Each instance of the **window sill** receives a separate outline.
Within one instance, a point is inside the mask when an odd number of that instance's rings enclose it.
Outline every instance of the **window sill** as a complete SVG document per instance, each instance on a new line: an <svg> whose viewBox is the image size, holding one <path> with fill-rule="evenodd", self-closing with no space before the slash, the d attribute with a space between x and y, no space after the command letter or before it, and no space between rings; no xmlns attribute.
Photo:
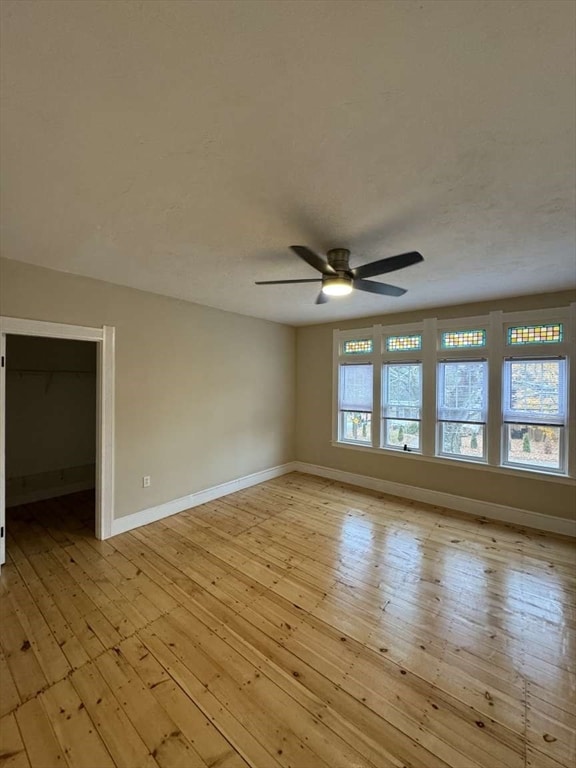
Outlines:
<svg viewBox="0 0 576 768"><path fill-rule="evenodd" d="M342 448L383 455L390 457L407 456L415 460L460 467L460 468L478 470L516 477L522 477L561 484L576 486L576 479L564 474L557 474L549 472L540 472L524 468L510 468L506 466L495 466L475 460L467 461L455 458L432 456L426 456L419 452L380 448L347 442L332 441L331 446L335 448Z"/></svg>

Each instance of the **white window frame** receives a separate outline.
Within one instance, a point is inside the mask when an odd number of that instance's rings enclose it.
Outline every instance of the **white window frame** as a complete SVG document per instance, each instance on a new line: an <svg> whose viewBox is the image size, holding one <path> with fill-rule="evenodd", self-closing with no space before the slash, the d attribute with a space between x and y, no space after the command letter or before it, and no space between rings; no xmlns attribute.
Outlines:
<svg viewBox="0 0 576 768"><path fill-rule="evenodd" d="M438 360L437 370L438 392L437 412L436 421L436 455L446 458L454 458L466 461L470 461L486 463L487 459L488 425L488 420L487 416L489 397L488 387L489 375L489 369L488 362L486 358L467 357L451 358ZM486 384L484 394L485 403L483 407L484 417L484 421L469 421L440 418L440 412L441 408L440 401L444 383L443 379L444 375L445 366L459 363L480 363L484 365L486 370ZM444 424L476 424L483 427L483 448L482 455L477 457L453 453L442 450Z"/></svg>
<svg viewBox="0 0 576 768"><path fill-rule="evenodd" d="M342 412L339 407L340 403L339 395L341 366L347 365L372 364L373 379L377 378L375 372L375 361L377 357L377 337L373 328L359 329L348 332L341 332L334 336L334 354L338 362L334 367L333 398L333 408L336 412L336 418L333 422L333 440L341 444L362 447L371 447L375 445L374 438L377 430L375 415L376 411L375 390L375 383L373 389L371 420L371 442L363 441L344 440L342 436L343 428ZM344 354L344 348L345 342L359 339L372 339L372 353L354 353Z"/></svg>
<svg viewBox="0 0 576 768"><path fill-rule="evenodd" d="M350 443L356 445L372 445L372 438L374 414L373 394L372 396L372 406L370 410L364 410L361 408L349 409L351 408L342 408L339 401L339 418L338 429L339 439L343 442ZM347 438L343 437L345 430L345 424L347 415L352 413L357 414L369 414L370 418L370 440ZM370 366L373 373L373 363L367 360L360 360L356 361L348 361L340 363L339 368L339 389L340 389L343 372L348 368L352 368L360 366Z"/></svg>
<svg viewBox="0 0 576 768"><path fill-rule="evenodd" d="M543 310L531 313L529 317L519 313L505 316L505 321L502 325L502 347L504 351L502 362L502 388L501 455L501 466L511 469L526 470L556 476L574 476L575 472L574 445L576 438L574 434L574 412L575 408L574 395L576 381L571 381L570 372L570 350L574 348L574 317L576 304L572 304L568 313L560 310L552 311ZM560 442L560 469L537 467L528 463L513 462L507 461L507 427L510 422L504 420L504 398L507 394L506 363L516 361L541 361L559 359L565 360L565 380L564 384L565 404L564 421L561 425ZM564 328L564 337L561 342L508 345L508 328L520 326L555 324L560 322ZM527 425L532 423L526 420Z"/></svg>
<svg viewBox="0 0 576 768"><path fill-rule="evenodd" d="M425 340L424 335L424 327L421 323L401 326L380 326L380 347L381 353L378 365L380 377L378 396L377 411L379 418L379 438L376 444L381 450L404 453L413 453L419 456L422 452L423 440L422 428L423 420L423 391L424 387L423 376L423 362L422 358ZM383 372L385 366L396 364L421 364L422 394L420 409L420 446L419 450L404 451L403 447L396 448L385 444L385 429L384 422L388 418L385 414L384 389L384 381ZM422 347L418 350L394 350L388 351L386 345L388 337L403 336L414 336L416 335L422 336Z"/></svg>
<svg viewBox="0 0 576 768"><path fill-rule="evenodd" d="M436 323L436 374L437 392L435 426L435 456L450 460L478 463L485 465L488 460L488 444L490 432L489 426L490 386L490 362L488 358L488 353L492 330L489 315L473 317L453 319ZM438 417L439 408L440 386L441 377L440 372L442 364L452 362L485 362L487 366L485 421L481 423L484 428L483 447L483 455L478 457L458 455L442 451L442 424L446 422ZM484 329L486 333L486 342L485 346L442 348L442 337L445 332L464 332Z"/></svg>
<svg viewBox="0 0 576 768"><path fill-rule="evenodd" d="M576 476L576 382L575 367L571 359L576 348L576 303L564 307L508 313L493 311L486 315L445 319L429 318L417 323L385 326L381 324L344 331L336 329L333 335L333 419L332 446L405 457L409 460L454 464L506 474L522 474L571 484ZM566 358L567 408L563 444L564 456L562 471L505 462L503 404L504 364L507 358L533 358L537 359L559 357ZM438 363L442 361L481 359L488 361L487 408L485 431L484 458L466 457L438 453L437 405ZM383 424L383 365L389 363L422 362L422 401L420 427L420 451L408 451L384 445ZM353 362L372 362L374 383L371 444L339 440L338 375L340 363ZM511 326L559 323L564 325L563 342L507 346L507 329ZM478 330L486 329L486 345L481 347L441 349L441 334L446 331ZM421 332L423 339L422 350L386 352L385 339L391 335L410 335ZM371 354L342 355L343 341L361 338L373 338L373 350Z"/></svg>
<svg viewBox="0 0 576 768"><path fill-rule="evenodd" d="M393 360L383 362L382 367L382 395L381 412L380 416L381 420L381 447L388 450L413 452L418 453L422 453L422 436L421 432L422 418L422 374L423 366L421 360ZM405 406L412 408L419 408L419 417L395 417L387 414L385 410L389 407L386 396L387 392L386 381L389 368L393 366L418 366L420 371L420 402L419 406ZM419 446L417 449L408 447L407 444L395 446L386 443L386 421L399 421L417 423L419 426Z"/></svg>

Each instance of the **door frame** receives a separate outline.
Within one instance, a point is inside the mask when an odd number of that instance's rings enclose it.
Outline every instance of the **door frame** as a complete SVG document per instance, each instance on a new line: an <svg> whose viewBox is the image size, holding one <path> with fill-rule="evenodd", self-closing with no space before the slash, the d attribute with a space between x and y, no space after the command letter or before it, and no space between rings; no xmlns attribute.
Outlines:
<svg viewBox="0 0 576 768"><path fill-rule="evenodd" d="M114 517L114 392L115 370L115 327L103 326L99 328L72 325L42 321L0 316L0 354L6 363L6 335L22 335L93 342L97 344L97 404L95 536L99 539L106 539L112 535L112 524ZM6 414L6 364L0 366L0 524L5 528L5 497L6 469L5 434ZM0 540L0 565L5 562L5 548L6 534Z"/></svg>

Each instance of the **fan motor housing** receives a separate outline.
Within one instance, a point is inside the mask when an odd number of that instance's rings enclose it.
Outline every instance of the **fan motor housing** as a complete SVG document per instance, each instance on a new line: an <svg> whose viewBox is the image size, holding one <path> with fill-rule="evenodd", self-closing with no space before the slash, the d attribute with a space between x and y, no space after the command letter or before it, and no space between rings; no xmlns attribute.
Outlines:
<svg viewBox="0 0 576 768"><path fill-rule="evenodd" d="M335 248L327 251L327 262L338 272L346 272L349 268L349 264L350 250L343 248Z"/></svg>

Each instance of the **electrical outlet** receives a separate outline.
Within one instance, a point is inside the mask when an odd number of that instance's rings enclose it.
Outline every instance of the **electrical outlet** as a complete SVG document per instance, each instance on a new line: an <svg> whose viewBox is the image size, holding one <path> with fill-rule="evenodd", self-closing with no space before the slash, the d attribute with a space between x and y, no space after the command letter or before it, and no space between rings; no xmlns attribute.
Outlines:
<svg viewBox="0 0 576 768"><path fill-rule="evenodd" d="M151 477L149 476L144 476L142 479L142 486L145 488L150 487L151 483Z"/></svg>

